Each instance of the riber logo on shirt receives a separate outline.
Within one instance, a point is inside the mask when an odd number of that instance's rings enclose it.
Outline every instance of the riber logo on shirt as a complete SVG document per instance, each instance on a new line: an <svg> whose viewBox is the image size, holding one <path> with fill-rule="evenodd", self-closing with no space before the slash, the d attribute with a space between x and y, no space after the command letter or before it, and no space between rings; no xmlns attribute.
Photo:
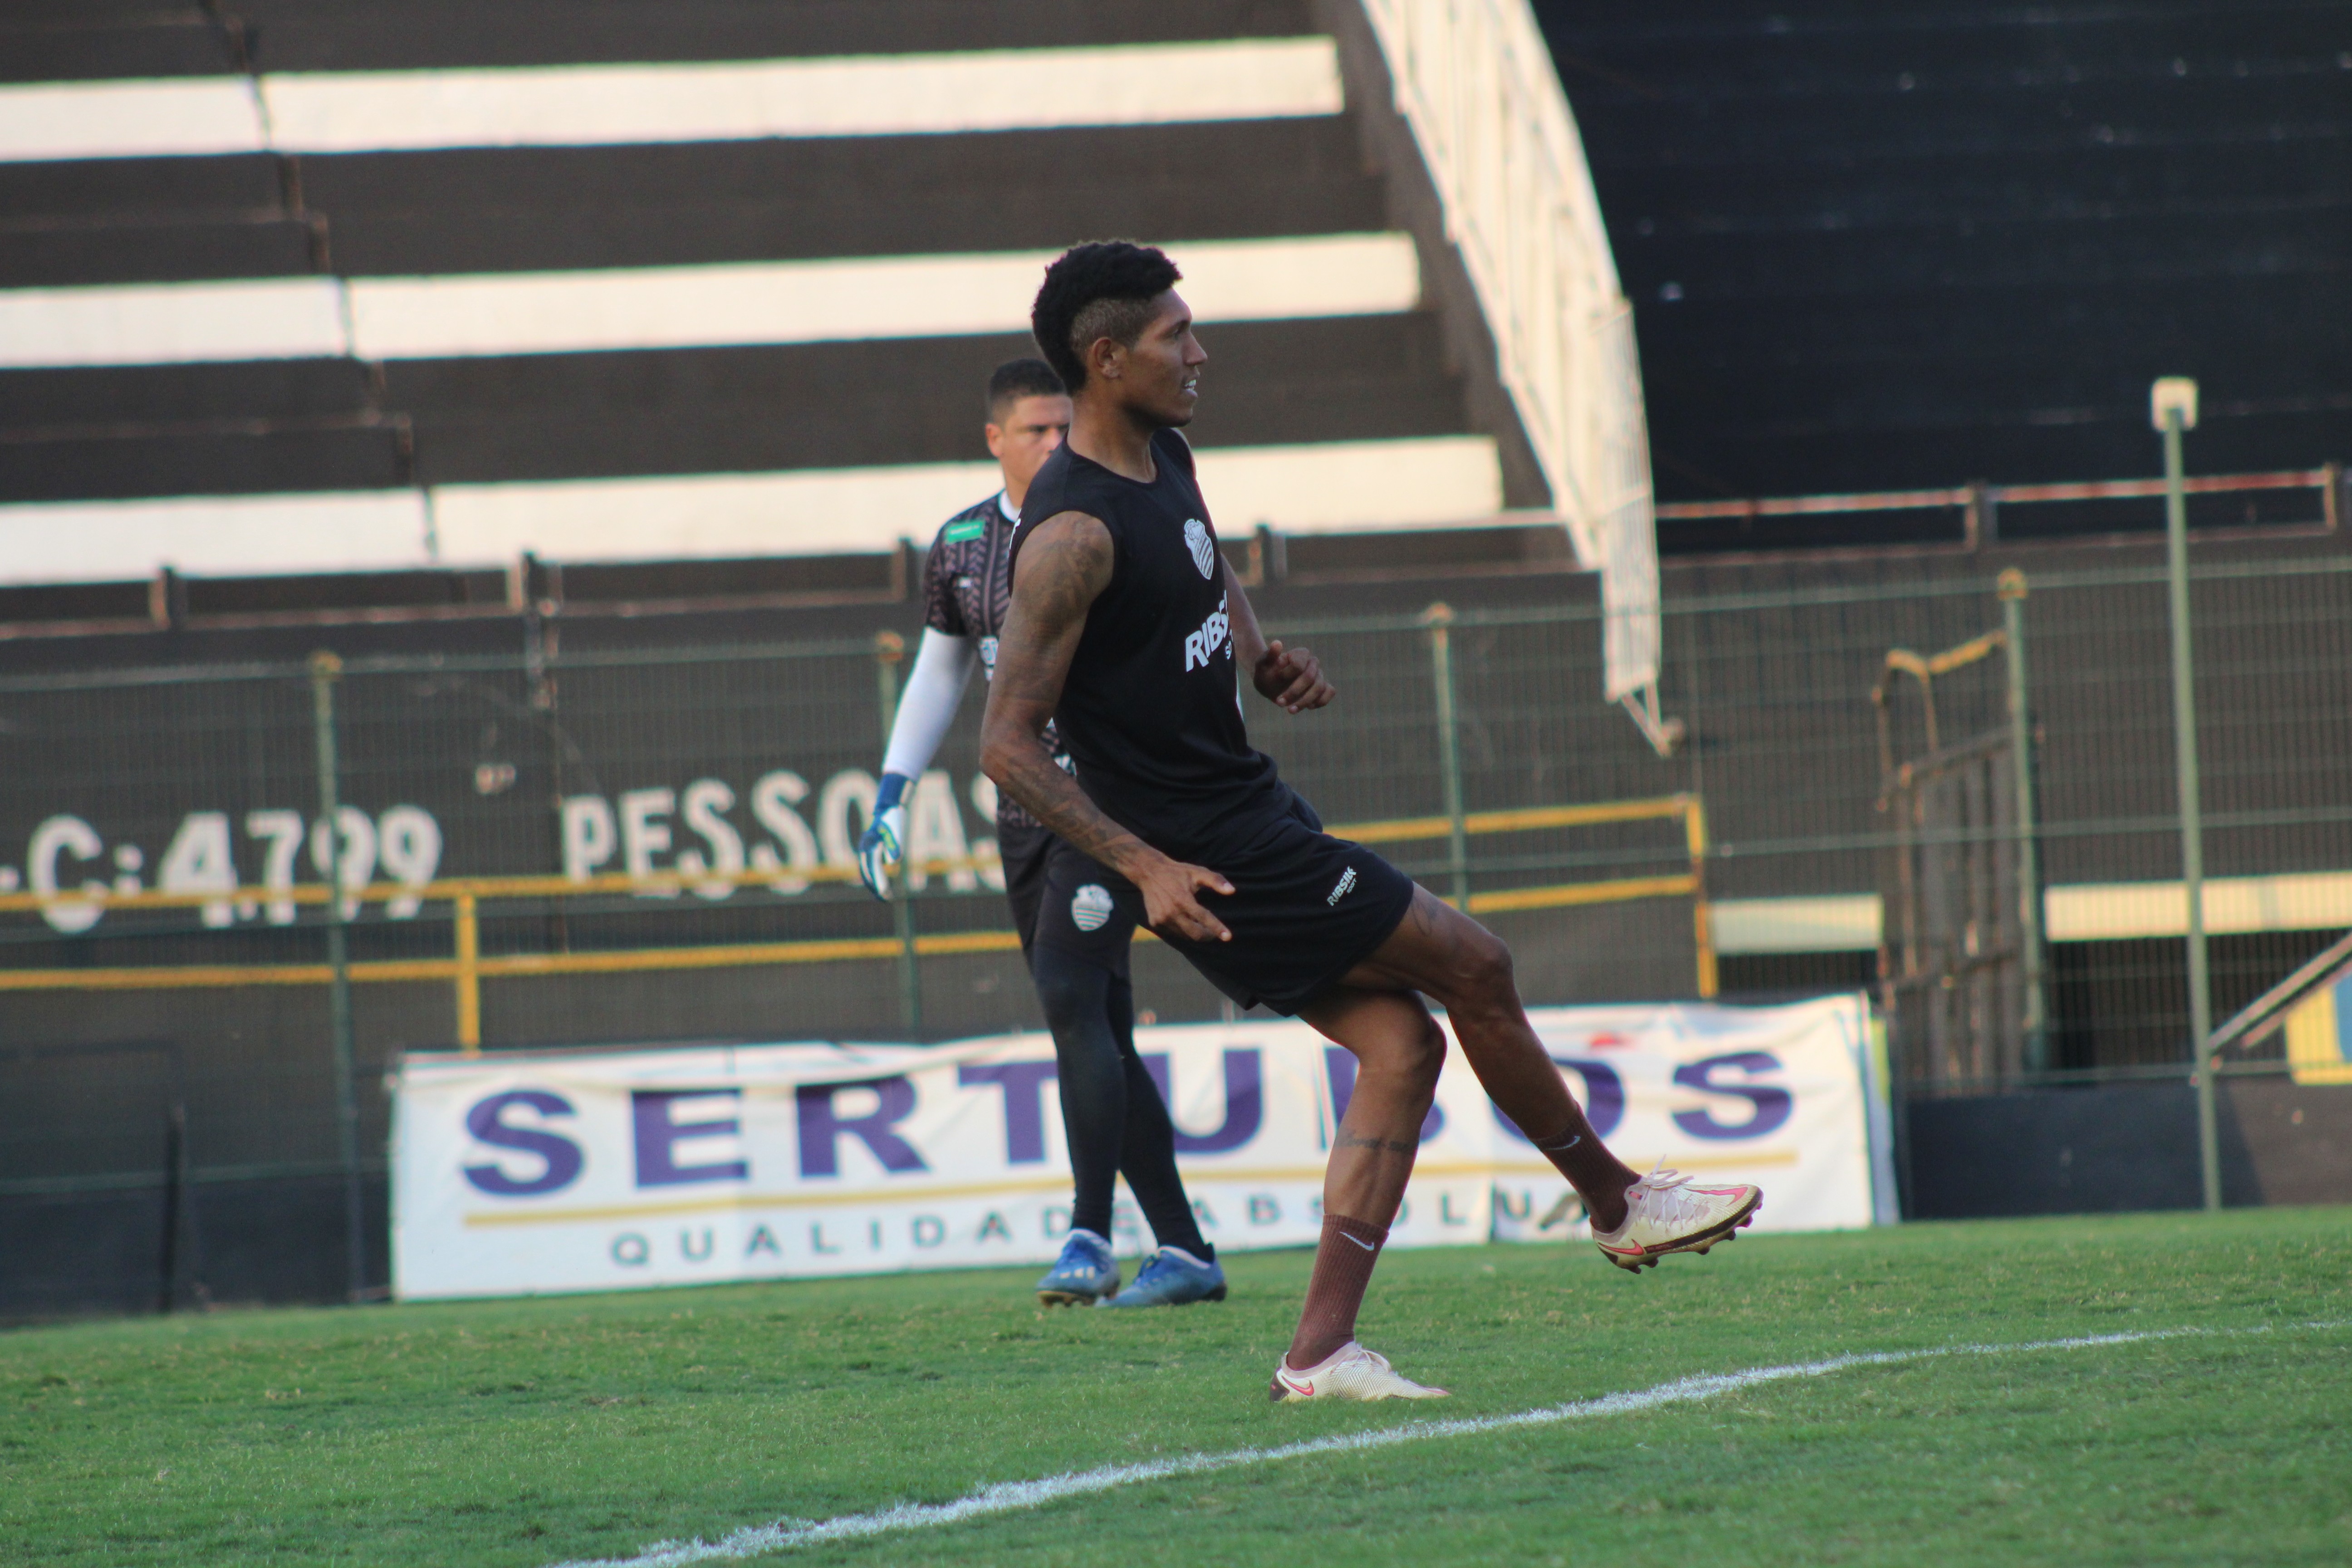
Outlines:
<svg viewBox="0 0 2352 1568"><path fill-rule="evenodd" d="M1184 645L1184 670L1188 672L1196 668L1206 666L1229 638L1230 624L1227 613L1227 595L1221 595L1218 608L1207 617L1198 630L1187 636Z"/></svg>

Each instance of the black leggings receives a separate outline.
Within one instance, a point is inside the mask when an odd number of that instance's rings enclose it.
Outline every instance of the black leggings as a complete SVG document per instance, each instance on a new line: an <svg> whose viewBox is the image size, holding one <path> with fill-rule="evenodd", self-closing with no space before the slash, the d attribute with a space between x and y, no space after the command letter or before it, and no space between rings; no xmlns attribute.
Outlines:
<svg viewBox="0 0 2352 1568"><path fill-rule="evenodd" d="M1041 944L1029 954L1033 978L1055 1046L1062 1113L1075 1177L1074 1227L1110 1236L1114 1174L1123 1173L1158 1241L1205 1258L1213 1255L1201 1235L1175 1165L1172 1126L1159 1089L1134 1048L1132 986L1126 978L1085 959Z"/></svg>

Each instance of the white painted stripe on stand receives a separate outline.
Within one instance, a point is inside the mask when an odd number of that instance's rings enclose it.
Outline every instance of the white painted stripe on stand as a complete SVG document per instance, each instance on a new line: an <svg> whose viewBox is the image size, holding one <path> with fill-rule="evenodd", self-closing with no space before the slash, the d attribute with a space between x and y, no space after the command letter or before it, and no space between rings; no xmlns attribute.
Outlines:
<svg viewBox="0 0 2352 1568"><path fill-rule="evenodd" d="M426 504L421 490L394 490L0 505L0 582L41 584L137 580L167 565L192 575L233 576L406 569L428 563Z"/></svg>
<svg viewBox="0 0 2352 1568"><path fill-rule="evenodd" d="M645 269L353 280L349 286L355 352L368 360L536 353L962 335L1027 331L1030 304L1052 252L771 262ZM1411 310L1420 300L1417 258L1410 237L1397 233L1197 242L1169 247L1186 276L1181 290L1203 322L1378 313Z"/></svg>
<svg viewBox="0 0 2352 1568"><path fill-rule="evenodd" d="M1438 527L1471 521L1486 522L1502 508L1502 479L1496 443L1487 436L1464 436L1202 449L1197 456L1202 489L1223 536L1237 540L1261 523L1286 532L1326 532Z"/></svg>
<svg viewBox="0 0 2352 1568"><path fill-rule="evenodd" d="M379 361L1025 332L1036 286L1054 252L784 261L670 268L332 280L312 278L0 290L0 367L162 363L344 355ZM1410 236L1385 233L1170 243L1186 278L1181 289L1203 323L1410 311L1421 298L1417 257Z"/></svg>
<svg viewBox="0 0 2352 1568"><path fill-rule="evenodd" d="M256 83L241 77L87 81L0 87L0 162L249 153L336 153L472 147L587 145L958 132L1336 115L1344 105L1335 43L1326 37L770 60L264 75Z"/></svg>
<svg viewBox="0 0 2352 1568"><path fill-rule="evenodd" d="M978 462L878 468L448 486L434 490L435 517L443 556L456 562L500 562L529 551L556 561L780 555L887 550L904 537L926 545L941 521L993 490L1002 482L994 463ZM1405 521L1434 525L1490 511L1501 481L1494 444L1487 437L1203 449L1199 455L1201 483L1224 533L1239 538L1261 521L1286 529L1293 516L1318 522L1350 499L1383 521L1422 509Z"/></svg>
<svg viewBox="0 0 2352 1568"><path fill-rule="evenodd" d="M333 279L306 277L253 280L0 290L0 368L124 365L341 356L349 353L341 286Z"/></svg>
<svg viewBox="0 0 2352 1568"><path fill-rule="evenodd" d="M275 75L261 79L275 146L289 153L350 153L390 149L607 144L959 132L1329 115L1341 110L1342 90L1334 42L1328 37L742 62L605 65L407 72Z"/></svg>
<svg viewBox="0 0 2352 1568"><path fill-rule="evenodd" d="M215 155L265 151L262 119L250 80L238 77L68 82L0 87L0 163L180 155Z"/></svg>
<svg viewBox="0 0 2352 1568"><path fill-rule="evenodd" d="M526 551L560 562L779 556L892 550L902 536L927 545L941 521L1001 487L1003 480L993 461L869 468L498 483L436 487L433 493L436 530L445 559L473 564L511 561Z"/></svg>
<svg viewBox="0 0 2352 1568"><path fill-rule="evenodd" d="M430 523L438 555L427 552L427 494L416 490L0 505L0 581L51 582L133 580L168 565L188 574L216 575L396 569L434 563L500 564L527 551L562 562L779 556L888 551L903 537L926 544L941 521L1002 484L995 464L983 461L865 468L626 478L441 486L430 490ZM1230 536L1242 537L1260 520L1288 530L1294 517L1315 528L1350 500L1375 523L1436 526L1489 512L1501 481L1493 440L1481 436L1204 450L1199 455L1202 485Z"/></svg>
<svg viewBox="0 0 2352 1568"><path fill-rule="evenodd" d="M1642 1413L1678 1405L1693 1404L1777 1383L1816 1378L1858 1368L1892 1366L1933 1360L2109 1349L2169 1340L2335 1330L2344 1325L2334 1321L2245 1329L2178 1328L2008 1343L1968 1344L1834 1356L1818 1361L1685 1377L1643 1389L1510 1414L1448 1420L1417 1420L1274 1446L1194 1454L982 1487L944 1504L902 1503L872 1512L819 1521L791 1519L741 1529L718 1541L660 1542L628 1558L568 1561L556 1568L676 1568L713 1561L736 1561L793 1549L887 1536L1031 1510L1066 1499L1091 1496L1132 1486L1326 1455L1357 1454L1415 1443L1466 1437Z"/></svg>

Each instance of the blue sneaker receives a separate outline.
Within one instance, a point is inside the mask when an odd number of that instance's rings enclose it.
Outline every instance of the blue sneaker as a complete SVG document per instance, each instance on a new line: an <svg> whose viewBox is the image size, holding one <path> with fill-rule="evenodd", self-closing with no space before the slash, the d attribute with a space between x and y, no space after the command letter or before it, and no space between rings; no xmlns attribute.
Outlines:
<svg viewBox="0 0 2352 1568"><path fill-rule="evenodd" d="M1115 1309L1187 1304L1202 1300L1223 1300L1228 1293L1223 1268L1213 1260L1204 1261L1177 1247L1163 1247L1156 1251L1129 1287L1100 1304Z"/></svg>
<svg viewBox="0 0 2352 1568"><path fill-rule="evenodd" d="M1104 1300L1118 1290L1121 1276L1108 1239L1087 1230L1073 1229L1055 1267L1037 1282L1036 1290L1042 1306L1072 1305Z"/></svg>

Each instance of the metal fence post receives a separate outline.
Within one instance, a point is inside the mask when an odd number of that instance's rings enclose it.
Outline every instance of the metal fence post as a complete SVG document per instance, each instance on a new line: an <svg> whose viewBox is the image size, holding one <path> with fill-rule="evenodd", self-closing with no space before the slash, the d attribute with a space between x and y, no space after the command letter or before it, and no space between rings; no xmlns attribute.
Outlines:
<svg viewBox="0 0 2352 1568"><path fill-rule="evenodd" d="M1448 861L1452 903L1466 911L1469 900L1468 853L1450 637L1454 613L1442 601L1430 605L1422 617L1428 628L1439 741L1444 813L1448 822Z"/></svg>
<svg viewBox="0 0 2352 1568"><path fill-rule="evenodd" d="M478 1055L482 1043L480 1004L478 906L477 894L460 891L453 901L453 929L456 966L456 1009L457 1041L465 1055Z"/></svg>
<svg viewBox="0 0 2352 1568"><path fill-rule="evenodd" d="M895 932L899 944L898 961L903 1026L911 1033L919 1034L922 1027L921 980L913 909L914 889L910 847L908 857L902 859L891 904ZM887 748L898 705L898 667L905 656L905 641L897 632L886 629L877 634L874 644L883 749Z"/></svg>
<svg viewBox="0 0 2352 1568"><path fill-rule="evenodd" d="M2217 1120L2211 1054L2208 1045L2212 1030L2207 944L2204 927L2200 789L2188 574L2182 434L2196 419L2196 383L2185 378L2163 378L2152 388L2152 416L2163 437L2166 474L2167 537L2177 765L2180 815L2190 1030L2203 1205L2209 1211L2221 1207Z"/></svg>
<svg viewBox="0 0 2352 1568"><path fill-rule="evenodd" d="M2019 840L2019 911L2022 984L2021 1028L2024 1065L2028 1071L2044 1071L2050 1066L2042 900L2023 614L2029 586L2022 572L2011 567L2000 574L1996 590L2003 607L2007 672L2007 696Z"/></svg>
<svg viewBox="0 0 2352 1568"><path fill-rule="evenodd" d="M330 1021L337 1104L339 1153L345 1190L347 1297L356 1303L364 1289L364 1237L359 1163L358 1123L347 917L343 889L338 740L334 689L342 669L341 661L331 652L319 651L310 659L315 749L319 785L320 816L328 845L326 931L330 970Z"/></svg>
<svg viewBox="0 0 2352 1568"><path fill-rule="evenodd" d="M1712 910L1706 894L1705 867L1709 844L1703 799L1693 793L1677 795L1690 860L1697 992L1702 1000L1712 1000L1719 993L1719 963L1713 929Z"/></svg>

